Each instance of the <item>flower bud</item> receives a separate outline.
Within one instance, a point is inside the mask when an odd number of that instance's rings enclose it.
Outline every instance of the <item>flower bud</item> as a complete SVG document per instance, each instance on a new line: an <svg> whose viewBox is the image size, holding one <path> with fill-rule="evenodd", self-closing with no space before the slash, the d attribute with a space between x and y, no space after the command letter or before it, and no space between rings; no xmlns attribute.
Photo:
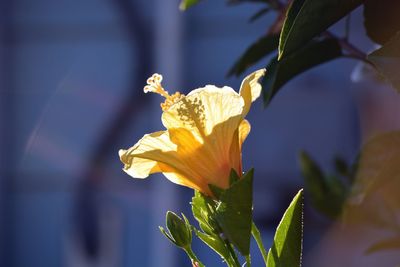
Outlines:
<svg viewBox="0 0 400 267"><path fill-rule="evenodd" d="M169 237L167 236L175 245L182 248L186 248L190 246L192 241L192 236L191 227L186 217L182 214L183 219L182 220L179 216L172 212L168 211L166 215L166 225L169 232ZM165 231L164 234L166 234Z"/></svg>

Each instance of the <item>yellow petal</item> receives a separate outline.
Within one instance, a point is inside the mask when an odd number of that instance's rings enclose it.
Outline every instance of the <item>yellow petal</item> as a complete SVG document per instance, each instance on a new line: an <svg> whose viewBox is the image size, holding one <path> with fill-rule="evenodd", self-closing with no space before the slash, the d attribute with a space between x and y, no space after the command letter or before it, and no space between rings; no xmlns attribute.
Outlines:
<svg viewBox="0 0 400 267"><path fill-rule="evenodd" d="M182 175L176 170L167 165L161 164L159 164L160 168L161 171L166 178L172 182L181 185L200 191L207 195L212 196L212 194L207 184L204 184L200 185Z"/></svg>
<svg viewBox="0 0 400 267"><path fill-rule="evenodd" d="M230 165L240 176L242 173L242 164L241 160L242 156L242 145L244 141L248 135L250 131L250 124L247 120L243 120L240 124L239 127L235 133L233 137L231 145L229 150L230 160Z"/></svg>
<svg viewBox="0 0 400 267"><path fill-rule="evenodd" d="M124 171L134 178L146 178L150 174L159 171L157 163L157 159L159 159L158 152L166 152L175 150L176 146L170 142L168 135L165 131L160 131L153 133L144 135L134 146L126 150L121 149L119 152L120 159L124 164ZM154 154L153 157L150 155L144 156L143 154L148 152L152 152Z"/></svg>
<svg viewBox="0 0 400 267"><path fill-rule="evenodd" d="M208 191L208 184L212 184L222 188L227 188L229 185L229 173L231 168L239 169L239 161L231 162L229 147L231 146L233 136L233 132L230 137L224 137L222 134L232 120L229 120L216 126L211 134L205 137L203 144L200 144L191 132L184 128L174 129L169 129L170 136L171 140L178 146L177 152L184 165L190 170L190 177L197 177L196 181L202 192Z"/></svg>
<svg viewBox="0 0 400 267"><path fill-rule="evenodd" d="M124 165L124 171L134 178L145 178L152 173L161 172L169 179L176 183L196 189L206 193L208 190L208 184L202 175L199 166L187 163L199 162L197 153L198 145L185 135L185 131L181 131L182 139L186 138L189 142L179 143L179 147L170 140L169 132L163 131L145 135L137 144L127 150L120 150L120 158ZM171 139L177 142L177 136Z"/></svg>
<svg viewBox="0 0 400 267"><path fill-rule="evenodd" d="M265 74L266 70L264 69L260 69L247 76L242 82L241 86L240 91L239 93L244 100L243 117L245 117L249 111L251 106L251 103L257 99L260 95L262 88L261 84L259 83L259 79Z"/></svg>
<svg viewBox="0 0 400 267"><path fill-rule="evenodd" d="M241 149L243 143L247 137L250 132L251 128L251 127L250 123L246 120L245 119L240 123L239 128L239 144Z"/></svg>

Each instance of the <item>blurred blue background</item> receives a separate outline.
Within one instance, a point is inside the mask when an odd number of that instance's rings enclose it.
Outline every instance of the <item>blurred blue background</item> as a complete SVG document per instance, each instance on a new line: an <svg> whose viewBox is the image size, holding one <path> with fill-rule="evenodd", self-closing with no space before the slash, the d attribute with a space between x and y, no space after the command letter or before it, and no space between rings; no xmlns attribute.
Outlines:
<svg viewBox="0 0 400 267"><path fill-rule="evenodd" d="M50 266L189 266L182 252L174 247L158 232L157 225L163 225L166 210L189 213L189 204L193 191L170 183L160 175L154 175L146 180L134 180L122 172L117 151L132 145L144 134L162 129L158 95L144 95L142 89L147 78L154 72L163 73L167 90L186 92L206 84L228 85L238 90L243 77L227 78L226 73L241 53L266 31L275 15L269 15L251 24L247 20L260 9L260 5L250 4L227 7L223 1L206 1L184 13L178 11L178 0L2 0L0 5L0 83L0 265L5 267ZM306 149L326 169L331 169L331 160L336 154L351 162L360 144L360 131L356 99L357 84L351 82L349 77L356 62L340 59L312 70L288 83L265 111L260 100L255 104L248 118L252 125L252 131L244 146L243 157L245 169L255 166L255 219L263 232L267 246L283 211L302 184L297 159L299 149ZM352 37L363 48L371 48L365 38L358 9L352 23ZM306 220L306 249L311 248L325 225ZM201 244L195 243L195 249L208 266L222 266L219 259ZM333 30L342 33L343 26L339 23ZM266 66L265 60L250 71ZM254 266L262 266L256 256Z"/></svg>

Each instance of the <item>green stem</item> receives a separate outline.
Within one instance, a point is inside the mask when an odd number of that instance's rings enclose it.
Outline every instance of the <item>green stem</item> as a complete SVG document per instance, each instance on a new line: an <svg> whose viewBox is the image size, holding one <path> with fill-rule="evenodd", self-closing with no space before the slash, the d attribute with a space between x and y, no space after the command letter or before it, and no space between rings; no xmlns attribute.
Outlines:
<svg viewBox="0 0 400 267"><path fill-rule="evenodd" d="M245 257L246 259L246 267L251 267L251 259L250 254Z"/></svg>
<svg viewBox="0 0 400 267"><path fill-rule="evenodd" d="M253 220L252 225L251 232L258 246L263 258L265 265L266 267L267 265L267 253L263 244L260 232L254 222Z"/></svg>
<svg viewBox="0 0 400 267"><path fill-rule="evenodd" d="M184 250L187 254L188 255L192 262L192 263L195 262L198 264L198 267L204 267L206 266L202 263L200 261L196 256L192 250L191 247L187 247L189 248L184 248Z"/></svg>
<svg viewBox="0 0 400 267"><path fill-rule="evenodd" d="M225 244L229 251L231 256L231 264L233 263L232 267L238 266L236 267L241 267L241 265L233 248L232 247L231 243L227 240L225 240Z"/></svg>

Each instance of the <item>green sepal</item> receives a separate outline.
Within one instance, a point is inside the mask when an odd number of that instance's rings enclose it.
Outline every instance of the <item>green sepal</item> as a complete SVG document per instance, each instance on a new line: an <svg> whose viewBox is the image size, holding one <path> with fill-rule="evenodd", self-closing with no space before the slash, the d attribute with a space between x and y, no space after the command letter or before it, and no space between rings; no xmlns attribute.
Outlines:
<svg viewBox="0 0 400 267"><path fill-rule="evenodd" d="M166 231L165 230L162 226L159 226L159 229L162 234L171 242L175 245L176 245L175 242L175 241L171 235Z"/></svg>
<svg viewBox="0 0 400 267"><path fill-rule="evenodd" d="M303 216L303 190L301 189L296 195L285 212L276 230L272 246L268 252L267 261L267 267L301 267L302 249Z"/></svg>
<svg viewBox="0 0 400 267"><path fill-rule="evenodd" d="M178 216L174 212L168 211L166 215L166 226L168 230L168 234L163 227L159 227L160 231L174 244L179 247L185 249L191 246L192 238L191 226L189 222L186 217L182 214L183 219Z"/></svg>

